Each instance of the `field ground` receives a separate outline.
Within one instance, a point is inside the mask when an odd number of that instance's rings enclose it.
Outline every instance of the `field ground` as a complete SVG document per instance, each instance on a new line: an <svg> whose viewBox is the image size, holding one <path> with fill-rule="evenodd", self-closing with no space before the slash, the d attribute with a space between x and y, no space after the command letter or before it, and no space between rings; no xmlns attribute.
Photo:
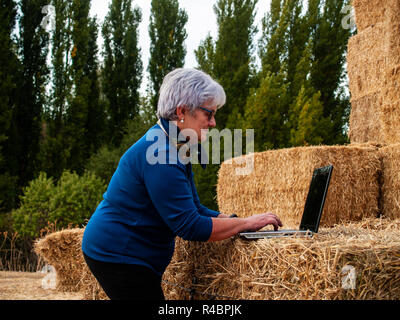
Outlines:
<svg viewBox="0 0 400 320"><path fill-rule="evenodd" d="M78 293L64 293L53 290L46 290L42 288L42 278L46 276L46 274L42 273L10 272L0 271L0 300L81 300L82 296Z"/></svg>

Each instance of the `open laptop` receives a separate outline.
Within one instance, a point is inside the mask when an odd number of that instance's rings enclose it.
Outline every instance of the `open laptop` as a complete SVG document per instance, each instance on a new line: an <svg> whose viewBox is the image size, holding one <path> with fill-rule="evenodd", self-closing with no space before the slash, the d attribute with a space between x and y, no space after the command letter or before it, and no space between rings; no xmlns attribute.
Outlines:
<svg viewBox="0 0 400 320"><path fill-rule="evenodd" d="M239 236L248 239L274 238L278 237L301 236L312 236L313 232L317 234L323 209L333 168L333 165L327 166L315 169L313 173L308 193L299 230L279 230L275 231L271 230L266 231L246 232L239 233Z"/></svg>

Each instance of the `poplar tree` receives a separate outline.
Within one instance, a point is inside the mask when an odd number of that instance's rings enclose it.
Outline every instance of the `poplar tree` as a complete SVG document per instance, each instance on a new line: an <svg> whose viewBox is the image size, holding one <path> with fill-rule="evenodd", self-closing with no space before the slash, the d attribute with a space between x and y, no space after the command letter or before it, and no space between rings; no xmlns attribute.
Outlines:
<svg viewBox="0 0 400 320"><path fill-rule="evenodd" d="M215 42L214 70L214 74L217 79L224 88L227 96L227 100L226 104L217 114L217 128L224 128L228 126L234 128L239 114L242 114L245 106L247 97L249 93L250 83L251 66L252 60L251 56L253 49L253 38L257 28L253 25L255 16L255 7L258 0L219 0L214 6L214 10L217 17L218 31L218 38Z"/></svg>
<svg viewBox="0 0 400 320"><path fill-rule="evenodd" d="M20 5L21 15L19 21L19 27L18 48L21 65L21 79L18 87L19 93L17 107L13 110L12 121L8 143L8 152L7 161L12 172L19 177L19 186L24 186L33 178L37 167L37 161L41 131L42 112L46 102L45 89L48 79L49 71L46 60L48 51L49 35L40 25L43 18L42 7L48 4L45 0L21 0Z"/></svg>
<svg viewBox="0 0 400 320"><path fill-rule="evenodd" d="M69 156L67 160L67 168L82 173L84 162L88 157L87 141L86 136L88 132L86 125L88 117L90 86L89 72L88 68L89 50L89 39L90 35L89 28L89 20L90 0L73 0L71 3L71 27L70 31L71 39L71 48L70 55L71 59L70 72L70 79L72 86L72 93L69 97L65 118L64 142L69 149Z"/></svg>
<svg viewBox="0 0 400 320"><path fill-rule="evenodd" d="M129 119L134 119L138 111L139 103L139 90L141 82L143 68L140 55L140 50L138 47L138 26L141 21L141 12L138 7L132 8L132 0L113 0L109 7L109 11L105 19L102 29L102 33L104 40L104 49L103 53L104 65L102 72L102 88L108 104L107 116L109 125L108 132L109 141L115 146L119 145L124 133L124 129Z"/></svg>
<svg viewBox="0 0 400 320"><path fill-rule="evenodd" d="M344 131L344 127L348 121L350 106L349 98L346 93L343 85L346 73L345 68L346 56L348 39L352 34L352 30L343 28L342 23L343 15L341 12L344 7L350 3L350 0L309 0L309 8L308 13L310 33L313 44L312 53L314 61L311 71L311 79L313 87L317 90L321 92L321 98L324 108L323 113L325 117L329 117L332 124L331 129L327 134L323 143L330 144L345 143L348 139Z"/></svg>
<svg viewBox="0 0 400 320"><path fill-rule="evenodd" d="M19 62L16 53L16 42L12 35L16 23L17 11L16 3L12 0L2 0L0 4L0 99L0 211L5 212L12 208L16 199L15 190L17 182L16 177L10 172L7 159L9 151L7 147L13 112L17 107L18 102L17 98L20 93L18 89L20 79L19 75L21 71Z"/></svg>
<svg viewBox="0 0 400 320"><path fill-rule="evenodd" d="M90 20L89 25L88 56L87 62L85 68L86 75L89 81L88 106L86 124L85 123L86 131L85 139L86 141L86 156L94 154L105 142L107 133L105 129L106 125L106 115L105 104L100 100L101 93L100 86L99 73L98 48L97 42L98 36L98 25L96 21L96 16Z"/></svg>
<svg viewBox="0 0 400 320"><path fill-rule="evenodd" d="M177 68L183 67L186 53L186 49L184 43L187 37L185 26L188 20L188 15L184 9L180 9L178 0L151 0L151 9L149 30L150 40L150 56L148 68L151 84L151 103L156 111L157 109L159 90L165 76L171 71Z"/></svg>
<svg viewBox="0 0 400 320"><path fill-rule="evenodd" d="M67 162L70 155L69 140L65 142L65 119L68 108L68 103L71 99L72 88L71 73L71 61L72 45L71 32L72 24L71 1L63 0L52 0L51 4L55 7L55 28L52 32L51 37L51 86L48 104L44 111L43 121L44 120L40 155L41 171L45 171L48 175L57 178L61 176L62 172L67 166Z"/></svg>

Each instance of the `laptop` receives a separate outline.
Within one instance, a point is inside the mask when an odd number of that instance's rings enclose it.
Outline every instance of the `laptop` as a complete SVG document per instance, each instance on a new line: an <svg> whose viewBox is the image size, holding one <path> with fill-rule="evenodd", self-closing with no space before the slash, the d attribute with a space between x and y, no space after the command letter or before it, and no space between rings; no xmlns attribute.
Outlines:
<svg viewBox="0 0 400 320"><path fill-rule="evenodd" d="M258 239L267 238L286 237L311 236L318 231L319 226L328 189L333 168L333 165L327 166L315 169L313 173L300 225L299 230L284 230L284 229L275 231L271 230L266 231L244 232L239 233L239 236L246 239Z"/></svg>

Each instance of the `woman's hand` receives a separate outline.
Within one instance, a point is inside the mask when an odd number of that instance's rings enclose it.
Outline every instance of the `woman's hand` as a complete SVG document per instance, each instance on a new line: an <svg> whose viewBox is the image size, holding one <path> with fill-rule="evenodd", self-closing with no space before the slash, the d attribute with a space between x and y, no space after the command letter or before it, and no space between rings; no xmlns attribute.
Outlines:
<svg viewBox="0 0 400 320"><path fill-rule="evenodd" d="M245 219L249 220L247 222L249 226L248 231L256 231L268 225L273 225L275 231L277 231L279 227L283 225L281 221L275 214L271 213L263 213L261 214L256 214Z"/></svg>
<svg viewBox="0 0 400 320"><path fill-rule="evenodd" d="M280 220L275 214L269 213L261 213L263 214L258 214L245 218L235 218L229 219L217 217L218 218L212 218L213 226L211 235L208 241L217 241L226 239L241 232L246 231L256 231L268 225L273 225L275 230L282 226L282 222Z"/></svg>

